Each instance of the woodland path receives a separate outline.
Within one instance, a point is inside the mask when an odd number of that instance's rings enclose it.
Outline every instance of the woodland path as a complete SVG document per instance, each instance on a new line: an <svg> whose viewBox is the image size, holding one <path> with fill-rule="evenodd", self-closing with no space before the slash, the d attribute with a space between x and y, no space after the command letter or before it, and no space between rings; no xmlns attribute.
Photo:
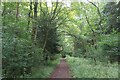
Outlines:
<svg viewBox="0 0 120 80"><path fill-rule="evenodd" d="M70 73L70 71L68 65L66 61L67 60L63 58L60 60L60 64L58 64L56 68L51 75L50 78L68 78L66 79L71 78Z"/></svg>

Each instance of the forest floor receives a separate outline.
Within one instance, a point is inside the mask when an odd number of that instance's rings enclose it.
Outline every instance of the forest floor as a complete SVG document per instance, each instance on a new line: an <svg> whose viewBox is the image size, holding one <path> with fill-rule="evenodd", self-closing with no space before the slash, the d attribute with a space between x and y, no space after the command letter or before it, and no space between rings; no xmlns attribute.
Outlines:
<svg viewBox="0 0 120 80"><path fill-rule="evenodd" d="M66 59L62 58L60 62L60 65L59 63L53 72L50 76L50 78L71 78L70 73L70 71L68 65L66 61Z"/></svg>

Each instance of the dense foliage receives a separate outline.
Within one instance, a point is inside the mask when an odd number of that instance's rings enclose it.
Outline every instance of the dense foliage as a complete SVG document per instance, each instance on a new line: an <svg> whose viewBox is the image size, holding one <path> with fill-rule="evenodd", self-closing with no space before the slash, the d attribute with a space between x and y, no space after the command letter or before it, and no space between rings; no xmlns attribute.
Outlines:
<svg viewBox="0 0 120 80"><path fill-rule="evenodd" d="M109 64L117 62L119 58L118 57L120 56L119 52L118 39L120 23L120 1L118 2L100 2L102 3L88 1L88 3L80 2L75 2L66 4L66 3L59 2L55 2L51 3L51 7L47 2L39 2L41 3L35 2L17 2L9 3L11 2L3 3L2 4L2 15L1 13L2 19L2 47L2 62L3 66L2 71L2 76L6 78L21 78L30 77L33 75L34 71L37 66L44 67L48 67L51 63L52 65L52 60L55 60L59 57L55 55L61 54L65 56L66 54L74 57L89 58L90 58L96 66L98 61L105 62L107 62L104 64ZM113 74L104 75L104 77L108 77L116 77L117 73L115 73L115 76L113 76ZM113 69L113 67L111 67L112 70L117 71L117 69ZM101 71L101 73L100 77L103 76ZM50 71L52 70L51 68ZM48 76L47 72L46 73Z"/></svg>

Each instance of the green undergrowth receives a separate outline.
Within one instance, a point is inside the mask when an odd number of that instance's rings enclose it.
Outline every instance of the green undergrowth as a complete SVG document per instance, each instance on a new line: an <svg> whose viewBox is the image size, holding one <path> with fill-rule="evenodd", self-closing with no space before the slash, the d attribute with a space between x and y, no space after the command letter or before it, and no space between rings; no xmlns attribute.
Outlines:
<svg viewBox="0 0 120 80"><path fill-rule="evenodd" d="M74 78L118 78L118 63L111 64L109 63L107 64L106 62L106 64L102 62L97 61L96 64L90 59L80 58L67 56L67 60L70 67L71 73Z"/></svg>
<svg viewBox="0 0 120 80"><path fill-rule="evenodd" d="M35 78L49 78L50 74L52 73L56 66L56 65L60 63L60 61L61 60L57 59L53 61L48 61L47 65L40 65L32 69L32 76L30 77Z"/></svg>

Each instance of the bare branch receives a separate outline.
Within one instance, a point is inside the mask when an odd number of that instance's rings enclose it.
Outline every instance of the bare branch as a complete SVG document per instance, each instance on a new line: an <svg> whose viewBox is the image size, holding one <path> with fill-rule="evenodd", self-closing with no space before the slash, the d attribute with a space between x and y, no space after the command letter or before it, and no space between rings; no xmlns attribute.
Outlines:
<svg viewBox="0 0 120 80"><path fill-rule="evenodd" d="M102 25L101 27L102 20L102 16L100 10L98 6L92 2L88 0L87 1L93 5L95 8L96 6L97 11L99 15L100 19L98 23L99 27L100 25L101 31L102 29Z"/></svg>
<svg viewBox="0 0 120 80"><path fill-rule="evenodd" d="M57 10L58 4L58 2L56 2L56 6L52 14L51 21L53 19Z"/></svg>
<svg viewBox="0 0 120 80"><path fill-rule="evenodd" d="M40 10L43 14L45 17L45 13L42 8L41 1L40 4Z"/></svg>
<svg viewBox="0 0 120 80"><path fill-rule="evenodd" d="M78 39L79 39L77 36L66 31L63 30L59 32L61 33L65 33L66 35L70 35L70 36L75 38Z"/></svg>

